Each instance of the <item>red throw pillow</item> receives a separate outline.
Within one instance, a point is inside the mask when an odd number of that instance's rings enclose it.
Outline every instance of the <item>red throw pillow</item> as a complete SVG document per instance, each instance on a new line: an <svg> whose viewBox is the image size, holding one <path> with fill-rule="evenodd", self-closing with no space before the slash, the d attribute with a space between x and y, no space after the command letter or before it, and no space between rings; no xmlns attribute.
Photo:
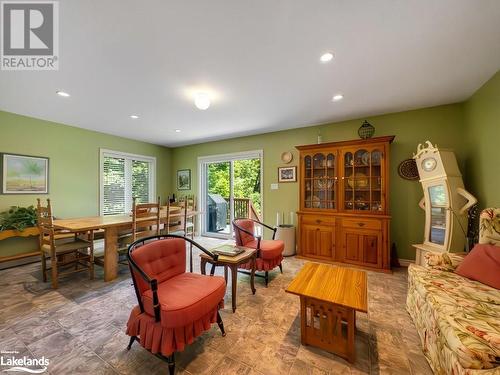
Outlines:
<svg viewBox="0 0 500 375"><path fill-rule="evenodd" d="M477 281L500 290L500 246L481 244L477 244L469 254L464 259L454 272L460 275Z"/></svg>

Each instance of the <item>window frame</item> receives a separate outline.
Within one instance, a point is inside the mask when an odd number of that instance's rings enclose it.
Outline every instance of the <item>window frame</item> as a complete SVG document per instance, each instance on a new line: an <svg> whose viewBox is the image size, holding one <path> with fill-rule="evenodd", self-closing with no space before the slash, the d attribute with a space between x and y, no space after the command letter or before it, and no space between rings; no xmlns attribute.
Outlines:
<svg viewBox="0 0 500 375"><path fill-rule="evenodd" d="M124 152L100 148L99 151L99 215L104 217L104 157L113 157L125 159L125 214L132 210L132 160L147 162L151 165L149 177L149 198L150 202L156 202L156 157L152 156L143 155ZM105 215L109 217L114 215Z"/></svg>

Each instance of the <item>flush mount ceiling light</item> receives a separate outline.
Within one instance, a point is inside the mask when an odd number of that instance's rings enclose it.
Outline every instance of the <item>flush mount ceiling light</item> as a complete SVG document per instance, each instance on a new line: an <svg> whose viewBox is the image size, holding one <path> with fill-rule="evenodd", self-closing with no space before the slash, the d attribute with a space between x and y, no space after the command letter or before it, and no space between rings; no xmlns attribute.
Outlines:
<svg viewBox="0 0 500 375"><path fill-rule="evenodd" d="M321 55L320 60L322 63L326 63L331 61L333 59L334 55L332 53L328 52Z"/></svg>
<svg viewBox="0 0 500 375"><path fill-rule="evenodd" d="M345 97L344 96L343 94L337 94L333 96L332 101L336 102L341 100Z"/></svg>
<svg viewBox="0 0 500 375"><path fill-rule="evenodd" d="M205 110L209 108L210 104L210 98L208 94L203 92L200 92L195 94L194 98L194 102L196 107L201 110Z"/></svg>
<svg viewBox="0 0 500 375"><path fill-rule="evenodd" d="M176 133L180 133L182 131L179 129L175 129L175 130Z"/></svg>
<svg viewBox="0 0 500 375"><path fill-rule="evenodd" d="M137 115L130 115L130 118L134 119L138 119L140 117Z"/></svg>
<svg viewBox="0 0 500 375"><path fill-rule="evenodd" d="M57 93L56 94L62 97L70 97L70 94L66 92L59 90L55 92Z"/></svg>

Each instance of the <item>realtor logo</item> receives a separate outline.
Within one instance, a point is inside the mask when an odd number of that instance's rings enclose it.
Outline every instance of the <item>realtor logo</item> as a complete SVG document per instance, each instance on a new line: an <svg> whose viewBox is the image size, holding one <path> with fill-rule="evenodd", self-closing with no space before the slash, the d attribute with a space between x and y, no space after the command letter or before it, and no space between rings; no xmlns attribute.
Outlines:
<svg viewBox="0 0 500 375"><path fill-rule="evenodd" d="M0 66L1 70L58 70L58 41L58 1L2 1L0 18L1 28L1 35L0 39L1 45Z"/></svg>

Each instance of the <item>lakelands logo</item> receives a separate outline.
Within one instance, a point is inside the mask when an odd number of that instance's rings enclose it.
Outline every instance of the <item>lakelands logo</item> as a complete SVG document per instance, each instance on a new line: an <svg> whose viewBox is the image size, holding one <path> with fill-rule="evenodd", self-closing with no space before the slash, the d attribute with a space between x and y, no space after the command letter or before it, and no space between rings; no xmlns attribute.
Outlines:
<svg viewBox="0 0 500 375"><path fill-rule="evenodd" d="M1 10L0 14L1 32L0 40L1 44L0 65L1 70L58 70L59 65L58 14L58 1L1 1Z"/></svg>
<svg viewBox="0 0 500 375"><path fill-rule="evenodd" d="M48 369L49 364L50 360L43 356L35 359L24 356L22 357L16 356L16 354L20 354L16 351L0 351L0 368L1 372L22 372L34 374L38 374L45 373Z"/></svg>

